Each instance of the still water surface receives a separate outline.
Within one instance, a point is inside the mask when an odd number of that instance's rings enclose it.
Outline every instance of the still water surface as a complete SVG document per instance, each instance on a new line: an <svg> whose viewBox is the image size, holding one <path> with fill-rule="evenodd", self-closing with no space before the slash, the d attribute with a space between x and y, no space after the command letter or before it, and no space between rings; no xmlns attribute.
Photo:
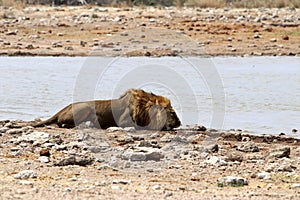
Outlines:
<svg viewBox="0 0 300 200"><path fill-rule="evenodd" d="M236 128L262 133L277 134L281 132L290 133L293 128L300 130L300 57L250 57L246 58L236 57L192 58L146 58L142 57L132 58L101 58L79 57L0 57L0 120L11 119L33 120L38 117L43 119L52 115L63 107L74 101L116 98L128 88L141 88L170 98L174 107L182 120L182 125L199 123L209 127L227 129Z"/></svg>

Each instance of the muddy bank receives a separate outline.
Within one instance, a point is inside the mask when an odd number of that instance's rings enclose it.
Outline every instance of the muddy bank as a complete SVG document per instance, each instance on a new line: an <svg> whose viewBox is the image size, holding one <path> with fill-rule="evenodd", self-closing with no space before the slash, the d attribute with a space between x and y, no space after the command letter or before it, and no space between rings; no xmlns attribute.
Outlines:
<svg viewBox="0 0 300 200"><path fill-rule="evenodd" d="M137 199L208 199L295 199L300 198L299 139L291 138L284 136L254 136L240 130L220 131L208 129L202 126L197 126L171 131L137 131L133 128L110 128L106 130L101 130L88 127L89 124L83 124L77 129L61 129L49 126L42 128L33 128L20 121L7 121L0 124L0 162L1 198L6 199L36 199L41 198L46 199L61 198L70 199L80 199L84 198L95 199Z"/></svg>
<svg viewBox="0 0 300 200"><path fill-rule="evenodd" d="M23 9L13 8L3 8L0 12L0 23L2 28L0 32L0 55L21 56L85 56L89 55L110 56L201 56L231 55L235 56L286 55L294 56L300 54L299 42L300 38L300 13L299 9L286 8L278 9L261 8L257 9L217 9L209 8L205 9L195 8L165 8L157 9L145 7L127 8L83 7L28 7Z"/></svg>

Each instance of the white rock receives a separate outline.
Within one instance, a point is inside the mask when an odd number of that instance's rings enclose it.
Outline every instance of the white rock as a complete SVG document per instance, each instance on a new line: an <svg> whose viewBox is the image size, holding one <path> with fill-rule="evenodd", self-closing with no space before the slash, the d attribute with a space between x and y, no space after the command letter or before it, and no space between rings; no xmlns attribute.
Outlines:
<svg viewBox="0 0 300 200"><path fill-rule="evenodd" d="M46 156L41 156L37 159L42 163L49 163L50 161L48 157Z"/></svg>
<svg viewBox="0 0 300 200"><path fill-rule="evenodd" d="M108 132L114 132L119 131L123 131L123 128L119 127L110 127L105 130Z"/></svg>
<svg viewBox="0 0 300 200"><path fill-rule="evenodd" d="M34 184L34 182L26 180L21 180L20 183L22 185L29 185L33 186Z"/></svg>
<svg viewBox="0 0 300 200"><path fill-rule="evenodd" d="M293 184L292 184L291 188L300 188L300 183L295 183Z"/></svg>
<svg viewBox="0 0 300 200"><path fill-rule="evenodd" d="M257 174L257 178L260 179L271 179L271 177L270 173L266 172L261 172Z"/></svg>
<svg viewBox="0 0 300 200"><path fill-rule="evenodd" d="M228 185L233 184L244 185L248 185L248 180L246 178L238 177L231 176L227 176L226 178L225 176L221 182L223 184Z"/></svg>
<svg viewBox="0 0 300 200"><path fill-rule="evenodd" d="M24 170L22 171L21 171L17 174L14 175L14 178L17 179L22 179L22 180L31 178L35 178L37 177L37 173L31 170Z"/></svg>
<svg viewBox="0 0 300 200"><path fill-rule="evenodd" d="M227 165L227 162L216 156L210 156L206 161L206 163L217 166L223 166Z"/></svg>

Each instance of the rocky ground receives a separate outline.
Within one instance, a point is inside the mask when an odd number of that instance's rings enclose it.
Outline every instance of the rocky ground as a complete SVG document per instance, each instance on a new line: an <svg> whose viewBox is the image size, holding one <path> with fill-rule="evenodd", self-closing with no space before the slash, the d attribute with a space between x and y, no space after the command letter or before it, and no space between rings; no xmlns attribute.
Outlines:
<svg viewBox="0 0 300 200"><path fill-rule="evenodd" d="M236 55L243 56L252 55L256 56L265 55L300 55L300 10L292 8L272 9L265 8L251 9L234 9L224 8L220 9L206 8L151 8L147 7L123 8L83 7L46 7L36 6L23 8L2 7L0 11L0 55L28 55L81 56L91 55L110 56L167 56L218 55Z"/></svg>
<svg viewBox="0 0 300 200"><path fill-rule="evenodd" d="M34 128L21 121L1 121L0 126L0 199L146 199L300 199L300 154L299 139L287 137L283 134L279 136L255 136L240 130L220 131L206 128L202 126L195 126L173 131L137 131L133 128L110 128L106 130L102 130L91 128L88 123L81 125L76 129L63 129L50 126L42 128Z"/></svg>

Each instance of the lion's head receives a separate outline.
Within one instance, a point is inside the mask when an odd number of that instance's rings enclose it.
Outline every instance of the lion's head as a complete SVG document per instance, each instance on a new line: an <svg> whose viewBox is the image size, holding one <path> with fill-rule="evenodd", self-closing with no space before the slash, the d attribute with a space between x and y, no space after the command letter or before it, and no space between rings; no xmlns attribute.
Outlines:
<svg viewBox="0 0 300 200"><path fill-rule="evenodd" d="M175 111L172 107L169 99L165 97L156 95L152 93L148 93L142 90L130 89L121 97L129 96L129 104L128 106L129 110L129 114L134 124L137 128L144 129L167 130L171 130L171 129L179 127L181 123Z"/></svg>

